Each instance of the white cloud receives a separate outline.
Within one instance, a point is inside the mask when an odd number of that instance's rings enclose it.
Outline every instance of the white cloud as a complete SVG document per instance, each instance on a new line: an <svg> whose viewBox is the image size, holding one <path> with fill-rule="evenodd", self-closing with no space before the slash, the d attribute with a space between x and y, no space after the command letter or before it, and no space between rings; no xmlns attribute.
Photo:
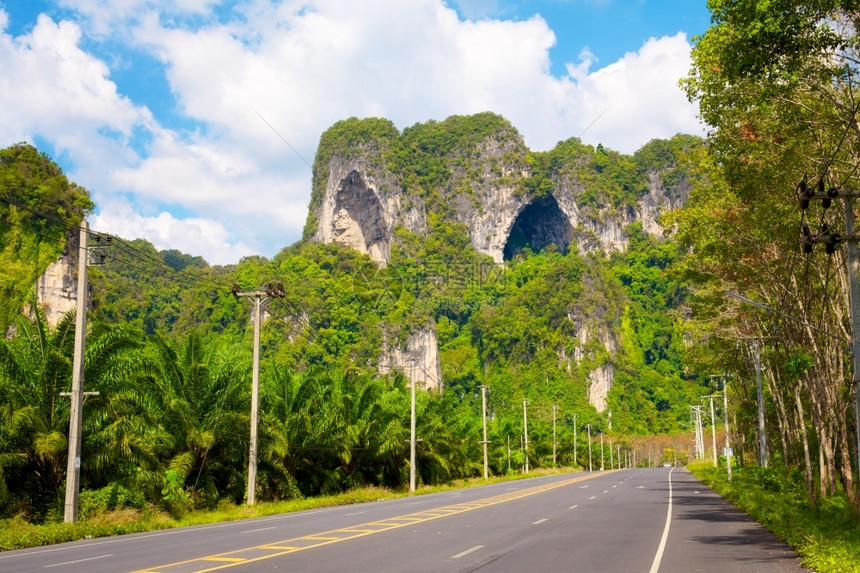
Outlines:
<svg viewBox="0 0 860 573"><path fill-rule="evenodd" d="M231 264L248 255L255 254L254 250L241 242L237 243L230 241L228 231L220 224L211 220L194 218L178 219L165 211L151 217L142 216L127 203L120 199L110 199L100 207L100 212L92 218L91 227L98 230L111 229L112 233L126 239L145 237L159 250L176 249L189 254L202 257L211 264Z"/></svg>
<svg viewBox="0 0 860 573"><path fill-rule="evenodd" d="M0 146L41 135L75 166L69 177L89 188L100 207L101 230L127 236L131 230L162 248L178 248L221 264L253 252L269 256L300 237L311 189L310 167L321 133L337 121L352 116L387 117L400 127L452 115L494 111L508 118L534 150L550 149L558 141L582 134L587 142L630 153L652 138L700 131L694 110L676 84L688 71L690 46L683 34L650 40L639 50L599 70L587 49L562 78L551 75L549 53L557 37L540 16L522 21L499 20L463 21L440 0L331 0L285 1L251 0L234 5L232 15L214 14L211 0L190 0L180 3L150 0L62 0L64 6L78 11L81 21L56 23L43 16L29 35L14 38L0 33L0 109L16 109L16 114L0 114ZM97 55L82 48L82 28L93 36L149 52L161 60L179 115L204 128L190 133L118 93L105 61L114 61L116 53ZM131 143L140 132L147 135L144 156L134 151ZM475 12L495 8L491 1L472 4ZM184 17L194 15L192 29L183 24Z"/></svg>

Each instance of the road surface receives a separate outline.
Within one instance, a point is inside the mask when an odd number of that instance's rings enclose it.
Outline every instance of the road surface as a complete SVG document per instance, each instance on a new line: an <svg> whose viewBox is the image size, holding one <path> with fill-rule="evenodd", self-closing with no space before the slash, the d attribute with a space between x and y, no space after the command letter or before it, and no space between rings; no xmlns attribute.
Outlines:
<svg viewBox="0 0 860 573"><path fill-rule="evenodd" d="M215 571L242 573L262 571L366 572L534 572L553 571L669 573L676 572L802 572L796 553L681 468L637 469L569 474L488 485L468 489L226 523L75 542L46 547L0 553L0 572L123 572L180 573Z"/></svg>

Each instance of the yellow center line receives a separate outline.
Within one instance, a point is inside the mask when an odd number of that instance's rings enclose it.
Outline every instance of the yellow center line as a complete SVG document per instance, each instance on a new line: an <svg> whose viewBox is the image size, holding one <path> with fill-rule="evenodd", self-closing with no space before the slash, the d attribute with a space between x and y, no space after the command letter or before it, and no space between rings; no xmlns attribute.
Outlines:
<svg viewBox="0 0 860 573"><path fill-rule="evenodd" d="M176 571L202 573L273 558L295 552L318 547L420 523L515 500L586 480L603 474L590 474L558 482L508 492L480 500L448 506L346 527L241 549L214 555L206 556L145 569L134 573L169 573ZM212 561L227 562L213 567Z"/></svg>

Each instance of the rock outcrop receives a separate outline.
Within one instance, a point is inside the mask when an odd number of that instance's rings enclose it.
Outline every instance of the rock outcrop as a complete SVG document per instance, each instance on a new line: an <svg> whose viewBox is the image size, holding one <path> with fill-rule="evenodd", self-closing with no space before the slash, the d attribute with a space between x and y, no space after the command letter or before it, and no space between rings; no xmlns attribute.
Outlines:
<svg viewBox="0 0 860 573"><path fill-rule="evenodd" d="M429 390L442 391L441 368L435 330L429 326L411 333L408 338L405 349L396 345L384 344L378 367L381 374L387 374L394 370L398 370L404 373L408 380L417 382L416 388L422 388Z"/></svg>
<svg viewBox="0 0 860 573"><path fill-rule="evenodd" d="M77 254L79 242L79 236L78 232L71 232L68 237L66 247L62 255L47 268L37 281L36 286L37 299L43 309L46 321L51 329L55 328L64 315L76 308L77 286ZM91 308L91 301L87 300L87 306Z"/></svg>
<svg viewBox="0 0 860 573"><path fill-rule="evenodd" d="M683 178L667 189L660 171L653 169L643 177L644 183L635 202L613 203L604 187L615 184L611 175L602 178L594 156L603 152L573 140L560 144L558 155L568 162L537 170L528 160L530 153L519 134L507 122L491 114L481 114L495 128L476 141L468 138L448 151L444 166L447 176L437 189L414 191L415 174L386 168L386 160L399 135L389 131L377 140L334 149L326 162L317 162L311 210L305 237L315 241L339 243L367 254L381 266L387 263L397 226L419 234L427 230L428 211L443 204L450 219L467 227L473 247L499 263L515 255L524 245L538 251L551 243L564 250L574 245L582 254L596 250L623 251L627 243L626 225L638 221L647 233L662 236L659 215L685 202L689 185ZM447 122L466 121L462 118L450 118ZM536 180L544 184L534 190Z"/></svg>
<svg viewBox="0 0 860 573"><path fill-rule="evenodd" d="M658 221L662 213L680 206L687 198L690 184L667 159L666 146L655 142L641 162L569 139L545 154L531 154L517 131L506 120L492 113L418 125L401 133L386 120L347 120L332 127L322 138L314 173L314 186L305 239L346 245L370 256L379 266L387 266L398 227L420 235L428 232L428 221L434 213L466 227L474 249L501 264L527 247L536 251L552 245L563 252L574 247L581 253L623 251L628 243L627 226L638 221L645 232L658 237L665 232ZM606 398L612 384L616 343L605 324L591 316L569 316L581 328L572 355L577 364L589 359L588 400L601 412L607 408ZM421 363L417 369L428 387L440 387L439 358L432 328L411 333L405 350L386 346L379 361L382 373L396 368L408 373L412 359ZM563 349L559 359L570 360ZM576 312L591 312L580 305ZM650 160L656 165L640 166Z"/></svg>

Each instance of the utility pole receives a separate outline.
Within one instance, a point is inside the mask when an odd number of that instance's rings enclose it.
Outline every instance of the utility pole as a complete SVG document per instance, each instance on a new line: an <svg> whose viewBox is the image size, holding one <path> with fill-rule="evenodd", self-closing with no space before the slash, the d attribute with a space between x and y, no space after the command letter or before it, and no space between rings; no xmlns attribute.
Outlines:
<svg viewBox="0 0 860 573"><path fill-rule="evenodd" d="M264 297L270 297L281 298L285 296L284 288L282 283L275 285L268 283L265 291L240 292L238 283L232 286L232 294L237 297L246 297L254 299L254 336L252 386L250 421L249 460L246 499L248 505L255 505L255 499L258 443L257 445L259 396L260 337L260 333L262 318L261 306Z"/></svg>
<svg viewBox="0 0 860 573"><path fill-rule="evenodd" d="M758 418L759 446L759 462L761 467L767 468L767 449L765 423L765 419L761 373L760 355L758 341L754 340L753 345L754 357L756 374L757 394Z"/></svg>
<svg viewBox="0 0 860 573"><path fill-rule="evenodd" d="M600 472L604 471L604 451L603 436L603 432L601 432L600 435L600 450L601 454L600 467Z"/></svg>
<svg viewBox="0 0 860 573"><path fill-rule="evenodd" d="M718 460L716 442L715 420L714 403L714 397L717 397L717 395L708 395L701 398L706 398L710 400L710 412L712 431L713 462L714 467L716 468L718 464Z"/></svg>
<svg viewBox="0 0 860 573"><path fill-rule="evenodd" d="M701 406L691 406L692 411L694 416L695 432L696 458L704 458L704 444L702 428L701 413Z"/></svg>
<svg viewBox="0 0 860 573"><path fill-rule="evenodd" d="M416 475L415 471L416 461L416 404L415 359L411 359L410 377L411 395L410 444L410 492L414 492L416 488Z"/></svg>
<svg viewBox="0 0 860 573"><path fill-rule="evenodd" d="M860 285L858 277L858 267L857 240L855 234L855 218L853 202L844 197L844 211L846 222L846 233L849 238L847 246L847 270L849 285L850 304L852 331L853 378L855 397L855 429L856 433L855 450L855 456L858 467L858 476L860 476Z"/></svg>
<svg viewBox="0 0 860 573"><path fill-rule="evenodd" d="M723 375L723 382L724 414L725 446L725 450L727 465L727 477L728 481L731 481L732 475L732 455L730 443L729 422L727 396L727 376Z"/></svg>
<svg viewBox="0 0 860 573"><path fill-rule="evenodd" d="M484 480L488 480L488 450L487 429L487 423L486 412L487 406L486 395L487 385L482 385L478 387L481 389L482 399L482 410L483 432L483 439L482 443L483 447L483 474Z"/></svg>
<svg viewBox="0 0 860 573"><path fill-rule="evenodd" d="M557 464L556 455L556 417L557 405L553 404L553 464L554 468Z"/></svg>
<svg viewBox="0 0 860 573"><path fill-rule="evenodd" d="M592 472L592 450L591 435L590 431L591 429L591 425L589 424L587 425L588 439L589 462L589 472Z"/></svg>
<svg viewBox="0 0 860 573"><path fill-rule="evenodd" d="M574 412L574 421L573 425L574 433L574 466L577 467L577 416Z"/></svg>
<svg viewBox="0 0 860 573"><path fill-rule="evenodd" d="M75 333L73 365L70 399L70 421L68 441L68 453L66 487L64 509L64 522L71 523L77 521L80 481L81 451L82 435L81 431L83 398L82 392L84 372L86 317L87 273L88 253L88 224L86 220L82 220L80 228L78 256L78 266Z"/></svg>
<svg viewBox="0 0 860 573"><path fill-rule="evenodd" d="M527 410L527 402L524 398L523 402L524 424L524 442L525 464L525 473L529 472L528 437Z"/></svg>
<svg viewBox="0 0 860 573"><path fill-rule="evenodd" d="M814 243L825 243L825 251L829 254L835 252L835 246L843 240L847 242L846 255L846 270L849 286L849 307L851 315L852 335L853 381L855 397L855 427L856 431L855 452L858 473L860 477L860 279L858 271L857 235L855 229L854 199L860 196L860 191L854 190L841 191L835 187L825 190L824 175L817 183L817 189L807 186L806 177L799 185L798 197L801 209L808 209L810 199L821 199L823 208L829 208L833 199L838 197L843 199L843 205L846 228L846 234L844 238L835 233L829 233L823 228L821 235L812 235L807 225L803 225L801 240L804 253L811 253Z"/></svg>
<svg viewBox="0 0 860 573"><path fill-rule="evenodd" d="M610 469L614 469L613 448L613 444L611 440L610 440L609 444L610 460Z"/></svg>
<svg viewBox="0 0 860 573"><path fill-rule="evenodd" d="M710 412L711 416L712 436L713 458L713 463L715 469L718 464L717 450L716 443L715 419L714 404L714 395L709 396L710 400Z"/></svg>

